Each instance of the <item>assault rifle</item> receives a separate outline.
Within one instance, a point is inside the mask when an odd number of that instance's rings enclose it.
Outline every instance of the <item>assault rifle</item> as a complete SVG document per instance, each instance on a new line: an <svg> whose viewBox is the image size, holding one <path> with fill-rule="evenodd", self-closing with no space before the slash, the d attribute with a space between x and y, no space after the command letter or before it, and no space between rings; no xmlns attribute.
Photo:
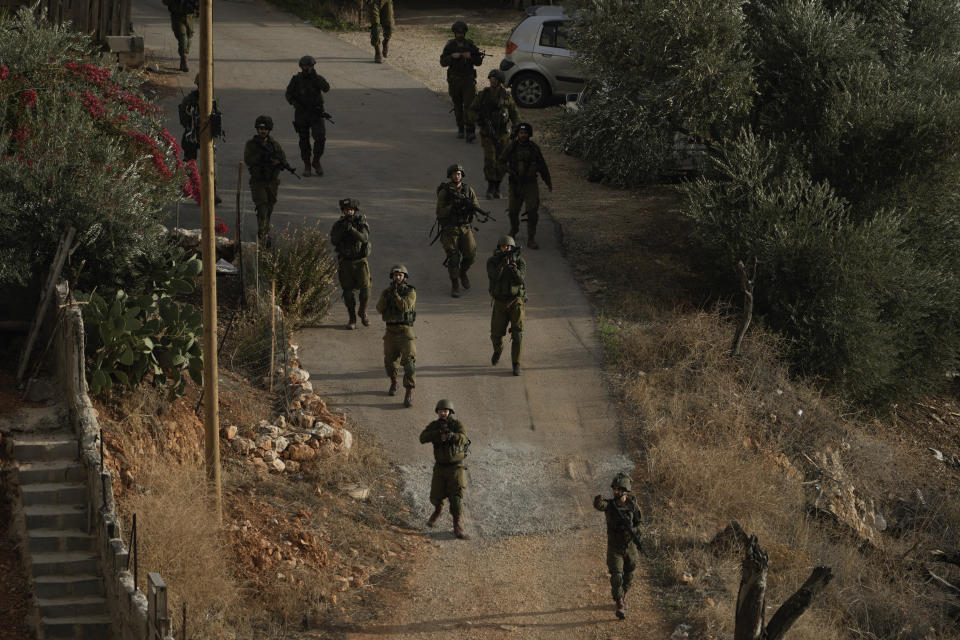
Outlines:
<svg viewBox="0 0 960 640"><path fill-rule="evenodd" d="M638 551L644 555L649 557L647 553L643 550L640 539L633 529L632 523L628 522L626 517L620 509L616 505L616 497L609 500L613 505L614 510L621 522L626 528Z"/></svg>
<svg viewBox="0 0 960 640"><path fill-rule="evenodd" d="M278 153L262 141L260 143L260 152L267 162L271 165L276 161L278 166L294 175L298 180L301 179L294 168Z"/></svg>
<svg viewBox="0 0 960 640"><path fill-rule="evenodd" d="M455 214L458 218L467 217L467 222L464 224L470 224L475 217L479 222L484 223L490 220L497 221L490 212L484 210L474 203L466 194L447 188L446 185L442 185L437 190L445 189L448 194L453 200L453 207ZM442 234L442 228L439 227L439 219L435 219L434 223L427 235L433 236L429 246L432 246Z"/></svg>

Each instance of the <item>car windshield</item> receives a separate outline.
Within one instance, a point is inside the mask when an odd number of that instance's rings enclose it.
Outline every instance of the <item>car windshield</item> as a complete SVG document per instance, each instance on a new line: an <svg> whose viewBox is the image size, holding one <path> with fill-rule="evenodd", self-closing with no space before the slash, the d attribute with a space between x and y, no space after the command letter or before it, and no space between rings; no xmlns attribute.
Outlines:
<svg viewBox="0 0 960 640"><path fill-rule="evenodd" d="M568 49L565 21L552 21L544 24L540 37L539 44L545 46Z"/></svg>

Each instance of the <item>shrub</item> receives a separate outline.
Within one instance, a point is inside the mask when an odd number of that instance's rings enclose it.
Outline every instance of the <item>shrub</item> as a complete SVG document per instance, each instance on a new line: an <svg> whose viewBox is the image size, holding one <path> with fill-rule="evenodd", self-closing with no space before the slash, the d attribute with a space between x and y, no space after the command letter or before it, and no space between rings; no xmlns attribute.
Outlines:
<svg viewBox="0 0 960 640"><path fill-rule="evenodd" d="M334 279L337 271L336 260L329 247L326 230L317 225L290 230L289 226L281 232L272 235L273 243L261 256L261 268L266 281L276 280L276 290L277 302L297 326L308 326L317 322L327 313L335 287Z"/></svg>

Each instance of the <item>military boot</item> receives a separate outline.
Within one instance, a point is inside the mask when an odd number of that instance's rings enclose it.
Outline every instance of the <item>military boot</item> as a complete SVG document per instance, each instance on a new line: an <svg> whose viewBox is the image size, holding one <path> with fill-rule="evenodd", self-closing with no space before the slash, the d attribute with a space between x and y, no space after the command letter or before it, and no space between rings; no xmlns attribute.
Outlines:
<svg viewBox="0 0 960 640"><path fill-rule="evenodd" d="M323 176L324 172L322 166L320 162L319 155L312 160L312 166L315 171L317 176Z"/></svg>
<svg viewBox="0 0 960 640"><path fill-rule="evenodd" d="M535 239L536 233L536 225L528 224L527 231L527 247L531 249L535 250L539 249L539 246Z"/></svg>
<svg viewBox="0 0 960 640"><path fill-rule="evenodd" d="M512 372L514 376L520 376L521 374L520 363L516 362L514 362L512 366Z"/></svg>
<svg viewBox="0 0 960 640"><path fill-rule="evenodd" d="M463 289L468 290L471 286L469 278L466 269L461 269L460 272L459 279Z"/></svg>
<svg viewBox="0 0 960 640"><path fill-rule="evenodd" d="M369 317L367 313L367 301L359 303L359 308L358 312L359 318L363 326L370 326L370 321Z"/></svg>
<svg viewBox="0 0 960 640"><path fill-rule="evenodd" d="M183 53L180 55L180 59L179 70L183 72L188 72L189 70L187 54Z"/></svg>
<svg viewBox="0 0 960 640"><path fill-rule="evenodd" d="M434 527L436 524L443 511L443 504L442 502L436 506L434 511L431 515L426 523L428 527Z"/></svg>
<svg viewBox="0 0 960 640"><path fill-rule="evenodd" d="M469 536L465 533L462 522L462 515L458 515L454 517L454 533L457 538L465 540L469 540Z"/></svg>
<svg viewBox="0 0 960 640"><path fill-rule="evenodd" d="M374 45L375 53L375 63L383 63L383 57L381 48L380 44Z"/></svg>
<svg viewBox="0 0 960 640"><path fill-rule="evenodd" d="M616 608L616 617L621 620L624 620L626 617L626 606L624 602L623 598L616 599L617 610Z"/></svg>
<svg viewBox="0 0 960 640"><path fill-rule="evenodd" d="M312 171L311 166L309 162L305 162L304 165L303 176L305 177L309 177L312 175Z"/></svg>
<svg viewBox="0 0 960 640"><path fill-rule="evenodd" d="M398 376L394 375L390 377L390 386L388 390L388 395L395 396L397 392L398 388Z"/></svg>
<svg viewBox="0 0 960 640"><path fill-rule="evenodd" d="M384 59L388 56L389 42L389 38L384 38L383 42L382 43L382 55Z"/></svg>
<svg viewBox="0 0 960 640"><path fill-rule="evenodd" d="M494 196L495 182L487 180L488 187L485 195L486 199L492 199Z"/></svg>
<svg viewBox="0 0 960 640"><path fill-rule="evenodd" d="M405 396L403 402L404 407L411 407L413 403L414 391L412 387L407 387L406 389Z"/></svg>
<svg viewBox="0 0 960 640"><path fill-rule="evenodd" d="M497 365L501 356L502 352L502 348L498 349L495 349L492 355L491 360L491 365Z"/></svg>
<svg viewBox="0 0 960 640"><path fill-rule="evenodd" d="M349 304L347 307L349 318L346 327L349 330L356 330L356 325L357 319L355 307Z"/></svg>
<svg viewBox="0 0 960 640"><path fill-rule="evenodd" d="M465 133L463 125L458 127L458 132L457 137L458 139L462 139L465 137Z"/></svg>
<svg viewBox="0 0 960 640"><path fill-rule="evenodd" d="M459 298L460 294L460 289L459 280L455 277L451 277L451 281L452 285L451 290L451 296L454 298Z"/></svg>
<svg viewBox="0 0 960 640"><path fill-rule="evenodd" d="M501 198L500 190L500 186L501 182L500 180L492 182L493 188L493 199L497 199Z"/></svg>

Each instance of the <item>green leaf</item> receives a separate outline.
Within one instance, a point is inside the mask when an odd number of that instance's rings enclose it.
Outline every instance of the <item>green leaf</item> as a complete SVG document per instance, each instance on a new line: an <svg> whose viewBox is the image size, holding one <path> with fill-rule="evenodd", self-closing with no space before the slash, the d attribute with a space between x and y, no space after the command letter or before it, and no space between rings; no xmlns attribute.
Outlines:
<svg viewBox="0 0 960 640"><path fill-rule="evenodd" d="M132 350L128 345L124 345L123 349L119 355L118 360L122 365L127 366L131 366L134 361L134 354Z"/></svg>
<svg viewBox="0 0 960 640"><path fill-rule="evenodd" d="M122 371L113 371L113 377L117 379L121 384L129 386L130 382L127 374Z"/></svg>
<svg viewBox="0 0 960 640"><path fill-rule="evenodd" d="M180 279L172 279L168 284L168 288L171 292L181 294L188 294L194 291L193 283L186 280Z"/></svg>

